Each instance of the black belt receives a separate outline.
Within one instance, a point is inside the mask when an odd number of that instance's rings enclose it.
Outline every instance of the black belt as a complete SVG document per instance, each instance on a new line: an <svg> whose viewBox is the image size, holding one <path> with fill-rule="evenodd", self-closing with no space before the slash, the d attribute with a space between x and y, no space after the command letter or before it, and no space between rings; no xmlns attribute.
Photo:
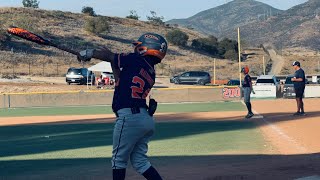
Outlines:
<svg viewBox="0 0 320 180"><path fill-rule="evenodd" d="M129 108L131 109L131 113L133 114L137 114L140 113L140 107L132 107L134 108ZM119 117L118 113L116 111L115 113L116 117Z"/></svg>

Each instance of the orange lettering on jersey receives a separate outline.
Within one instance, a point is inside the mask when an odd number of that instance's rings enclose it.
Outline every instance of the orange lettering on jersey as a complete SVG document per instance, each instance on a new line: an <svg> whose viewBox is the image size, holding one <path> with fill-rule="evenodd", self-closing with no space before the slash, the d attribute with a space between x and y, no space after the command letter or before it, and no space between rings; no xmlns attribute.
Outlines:
<svg viewBox="0 0 320 180"><path fill-rule="evenodd" d="M143 68L141 69L139 74L144 78L147 80L151 87L153 86L155 82L154 81L151 77L147 72L147 70L146 72Z"/></svg>

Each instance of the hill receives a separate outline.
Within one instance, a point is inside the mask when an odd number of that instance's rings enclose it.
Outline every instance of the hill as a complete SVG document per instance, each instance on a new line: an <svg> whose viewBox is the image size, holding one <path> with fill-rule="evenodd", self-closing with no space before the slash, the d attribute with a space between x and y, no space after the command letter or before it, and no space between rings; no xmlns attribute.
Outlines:
<svg viewBox="0 0 320 180"><path fill-rule="evenodd" d="M139 37L142 33L149 32L155 32L164 35L174 28L166 26L158 26L151 23L129 19L114 17L104 17L111 27L110 32L96 35L87 32L84 27L88 18L93 18L86 15L59 11L48 11L39 9L19 8L0 8L0 22L3 26L0 30L0 42L1 46L0 53L0 74L2 77L15 76L24 76L63 77L69 67L89 67L100 61L94 59L90 62L83 65L78 63L75 56L63 52L54 48L42 46L14 37L7 37L6 28L13 25L25 28L49 38L54 42L68 46L79 51L88 48L106 46L117 52L131 52L133 49L130 43ZM182 48L169 44L169 50L166 57L161 64L156 67L158 76L168 76L190 70L202 70L207 71L213 75L214 58L205 54L195 51L189 48ZM243 49L243 54L247 54L247 58L242 65L249 65L253 76L261 75L263 71L262 60L264 55L269 68L272 62L267 54L260 48ZM222 59L216 59L216 78L222 80L240 77L239 73L237 61ZM189 45L193 39L207 37L196 31L181 27L177 27L181 30L187 33L189 37ZM301 57L308 58L303 54L299 53L295 53L293 58ZM12 86L6 88L3 92L12 91L17 92ZM291 73L289 65L286 70L281 72L287 73ZM313 52L313 59L317 60ZM28 91L27 85L24 91ZM293 53L286 53L289 55ZM34 85L38 86L39 83Z"/></svg>
<svg viewBox="0 0 320 180"><path fill-rule="evenodd" d="M173 20L167 22L173 24L178 24L185 27L191 27L198 31L213 35L219 38L227 37L234 39L237 37L236 27L240 27L241 29L242 40L251 46L258 46L261 44L272 44L279 50L286 47L290 48L295 47L301 47L316 50L320 48L320 0L310 0L307 2L293 7L285 11L281 11L263 3L253 0L235 0L228 3L199 13L189 18L185 19Z"/></svg>
<svg viewBox="0 0 320 180"><path fill-rule="evenodd" d="M154 32L165 35L174 28L171 27L155 25L149 22L139 21L130 19L114 17L105 17L111 28L110 32L98 35L90 34L84 29L87 18L93 18L83 14L58 11L48 11L39 9L19 8L0 8L0 21L3 25L1 34L6 36L5 29L11 25L22 27L50 38L54 42L68 46L78 51L88 48L106 46L117 52L132 52L131 42L139 37L142 33L149 32ZM78 63L75 56L65 53L54 48L41 46L15 37L12 37L2 41L2 46L0 60L0 74L4 75L7 74L30 75L35 76L63 76L69 67L78 67L83 65ZM170 76L184 71L193 70L201 70L208 71L213 75L213 57L194 51L190 48L182 48L169 44L169 52L161 65L157 66L159 76ZM218 69L220 72L216 77L223 79L238 77L238 67L237 62L224 59L218 59ZM207 36L195 31L180 27L178 28L189 35L189 45L193 39ZM260 64L262 58L263 51L259 50L262 52L251 56L252 65L258 59ZM83 66L88 67L100 61L93 60ZM261 74L262 70L256 70L256 72Z"/></svg>
<svg viewBox="0 0 320 180"><path fill-rule="evenodd" d="M192 28L198 31L206 34L210 34L220 38L223 37L228 37L228 33L225 32L231 30L235 31L239 27L244 26L253 22L258 22L266 20L268 17L277 15L282 13L282 11L260 2L252 0L235 0L230 2L223 5L200 12L193 16L186 19L174 19L167 22L167 23L172 24L177 24L186 27Z"/></svg>

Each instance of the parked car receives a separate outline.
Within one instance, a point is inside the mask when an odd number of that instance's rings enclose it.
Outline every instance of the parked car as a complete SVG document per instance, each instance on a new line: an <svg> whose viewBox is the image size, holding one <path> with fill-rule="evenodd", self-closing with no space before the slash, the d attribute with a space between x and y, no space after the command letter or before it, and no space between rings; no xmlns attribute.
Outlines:
<svg viewBox="0 0 320 180"><path fill-rule="evenodd" d="M279 97L281 93L281 89L280 80L275 77L277 76L271 75L262 75L258 77L255 85L258 86L276 86L276 96Z"/></svg>
<svg viewBox="0 0 320 180"><path fill-rule="evenodd" d="M211 83L211 77L209 73L208 72L200 71L188 71L190 72L185 72L179 75L175 76L173 76L170 80L171 83L180 84L196 84L203 85Z"/></svg>
<svg viewBox="0 0 320 180"><path fill-rule="evenodd" d="M231 79L231 81L230 79L226 85L229 86L240 86L240 80ZM243 85L243 82L242 83Z"/></svg>
<svg viewBox="0 0 320 180"><path fill-rule="evenodd" d="M71 83L84 84L91 83L91 81L94 86L95 82L95 76L93 72L88 70L87 68L77 68L71 67L73 68L69 68L66 75L66 83L70 85Z"/></svg>
<svg viewBox="0 0 320 180"><path fill-rule="evenodd" d="M106 85L113 85L115 81L115 80L114 76L112 72L101 72L102 79L103 79L107 80Z"/></svg>
<svg viewBox="0 0 320 180"><path fill-rule="evenodd" d="M102 78L107 78L107 77L111 79L111 80L115 80L114 76L112 72L101 72Z"/></svg>
<svg viewBox="0 0 320 180"><path fill-rule="evenodd" d="M295 94L296 96L295 92L293 82L292 83L291 78L293 78L292 74L291 76L287 76L284 84L283 91L283 97L286 98L295 98Z"/></svg>

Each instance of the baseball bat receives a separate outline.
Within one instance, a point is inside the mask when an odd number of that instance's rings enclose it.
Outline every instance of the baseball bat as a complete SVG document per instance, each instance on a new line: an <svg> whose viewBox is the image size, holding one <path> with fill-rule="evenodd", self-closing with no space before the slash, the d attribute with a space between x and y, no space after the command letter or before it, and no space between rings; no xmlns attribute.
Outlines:
<svg viewBox="0 0 320 180"><path fill-rule="evenodd" d="M8 33L13 35L24 39L30 41L37 43L37 44L51 46L59 49L70 53L76 55L78 55L78 52L71 49L54 43L49 40L42 37L41 36L24 29L17 27L13 26L7 29L7 31Z"/></svg>

